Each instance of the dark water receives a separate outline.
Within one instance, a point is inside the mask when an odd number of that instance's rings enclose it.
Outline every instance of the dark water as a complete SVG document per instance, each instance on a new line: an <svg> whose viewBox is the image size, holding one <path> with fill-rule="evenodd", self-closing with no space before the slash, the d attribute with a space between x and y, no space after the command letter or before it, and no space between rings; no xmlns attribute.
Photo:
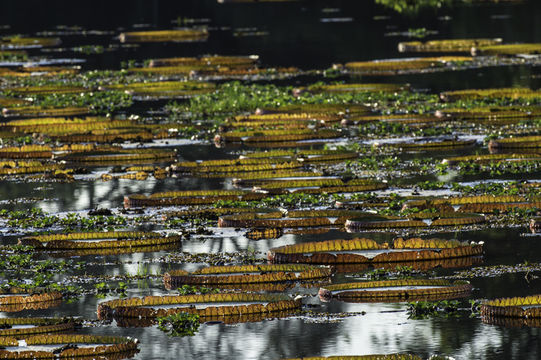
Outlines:
<svg viewBox="0 0 541 360"><path fill-rule="evenodd" d="M0 5L0 25L11 25L4 33L32 34L43 31L58 31L58 25L111 32L104 35L61 35L65 46L118 44L114 38L121 29L131 29L137 24L144 24L144 28L169 29L176 18L209 18L211 34L207 42L174 44L143 44L137 49L121 49L97 55L60 54L87 59L84 69L118 69L122 61L133 59L140 61L150 58L207 54L259 55L263 64L274 66L295 66L305 69L325 69L333 63L408 56L397 53L397 43L406 39L385 34L420 27L439 31L438 38L483 37L502 37L505 42L541 42L541 2L533 0L520 3L470 6L458 4L437 10L429 9L415 15L399 15L369 1L304 1L288 3L220 4L213 0L147 1L21 1L3 0ZM203 325L195 337L169 338L156 328L119 328L114 323L101 328L87 328L84 332L126 335L138 338L141 343L137 359L276 359L288 357L373 354L377 353L410 352L426 357L435 354L449 355L456 359L537 359L541 357L541 330L534 328L511 328L484 324L477 318L467 317L408 320L404 304L349 304L336 301L322 304L315 296L305 301L317 305L317 310L331 314L348 311L367 313L331 322L296 317L233 325ZM229 179L168 178L141 182L128 180L96 181L79 181L72 183L36 183L0 182L0 200L30 199L28 203L2 204L7 209L18 209L36 206L50 212L81 211L97 207L121 209L123 195L135 193L148 194L165 190L227 188L231 186ZM539 68L515 66L390 78L362 78L361 81L410 82L413 88L433 91L481 87L529 86L536 89L540 84ZM445 237L485 242L484 265L510 264L541 261L540 237L526 236L526 226L515 228L441 234ZM276 240L250 241L238 233L220 233L216 236L185 241L178 250L200 253L253 249L264 253L272 247L303 241L356 236L335 231L317 237L288 235ZM527 281L522 274L472 279L475 289L470 297L476 299L537 294L541 286L539 279ZM86 270L98 274L136 274L143 263L151 273L165 272L170 266L157 260L167 252L100 257L85 257L84 260L108 263L120 258L122 265L95 265ZM16 316L79 316L94 319L97 304L102 300L87 296L75 302L48 310L24 312ZM179 146L180 159L191 160L229 156L226 151L207 144ZM130 296L165 293L160 279L130 283ZM267 33L263 36L234 37L233 32L246 28ZM329 18L353 18L348 22L332 22ZM391 239L393 234L376 234L380 239ZM3 243L13 243L17 238L5 236ZM449 270L435 269L436 275L449 274ZM203 264L184 264L183 268L192 269ZM413 183L419 179L400 179L404 183ZM456 178L467 182L475 178ZM539 179L539 173L529 177ZM305 288L291 291L306 292ZM3 312L0 316L14 316Z"/></svg>

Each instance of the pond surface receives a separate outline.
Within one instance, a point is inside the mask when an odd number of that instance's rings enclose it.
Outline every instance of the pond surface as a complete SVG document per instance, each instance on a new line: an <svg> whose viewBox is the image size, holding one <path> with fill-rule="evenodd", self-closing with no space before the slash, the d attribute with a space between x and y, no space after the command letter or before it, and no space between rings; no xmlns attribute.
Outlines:
<svg viewBox="0 0 541 360"><path fill-rule="evenodd" d="M263 67L296 67L303 70L324 70L337 63L417 56L397 52L397 42L412 40L399 34L415 28L424 28L438 32L433 38L502 38L507 42L541 42L541 2L532 1L468 4L458 2L436 9L422 9L419 13L400 14L370 1L331 0L219 4L216 0L71 2L56 0L45 2L4 0L0 6L0 34L49 35L61 37L63 51L27 50L30 56L53 58L82 59L81 70L119 70L122 63L159 58L199 56L204 54L241 55L257 54ZM51 316L74 316L94 321L79 332L136 337L140 342L137 359L274 359L315 356L411 353L426 358L437 353L456 359L537 359L541 357L541 329L534 327L508 327L483 323L478 315L470 316L468 299L489 299L537 294L541 288L540 272L494 273L469 278L474 288L470 296L459 303L463 310L456 315L412 319L406 311L406 302L387 303L347 303L334 300L324 303L317 297L318 286L308 288L297 285L287 290L288 294L303 295L304 308L314 312L239 324L203 323L195 336L169 337L156 327L118 327L115 322L102 324L96 320L97 303L119 297L112 292L99 297L89 292L57 307L13 313L1 312L0 317ZM318 234L287 233L276 239L249 240L241 230L208 224L210 234L194 235L166 250L128 254L67 256L63 253L38 255L40 259L68 259L85 262L84 271L58 275L56 281L63 282L67 276L86 274L114 284L120 279L128 282L127 296L167 295L160 275L171 269L197 270L211 261L184 261L171 255L230 253L229 264L248 253L262 260L271 248L303 242L366 237L382 242L392 240L397 234L484 242L484 257L476 266L514 265L541 262L540 235L530 234L527 220L510 225L493 223L483 227L441 229L423 232L386 230L349 233L337 228ZM180 175L163 179L149 178L144 181L125 179L99 180L100 175L111 172L112 165L89 167L89 172L70 182L46 181L24 178L0 180L1 209L26 211L34 207L61 218L71 212L85 217L89 209L106 208L122 216L124 197L131 194L148 195L164 191L216 189L233 189L232 176L215 178ZM356 82L408 83L412 89L428 93L472 88L523 87L538 89L541 84L541 75L538 64L495 66L449 72L387 76L359 77ZM527 173L479 174L419 172L374 174L391 182L389 190L380 193L411 191L413 185L423 181L470 184L489 181L541 180L541 171ZM121 31L169 29L184 19L192 19L197 24L208 26L210 35L207 41L185 42L142 43L135 46L120 46L116 38ZM177 150L176 161L232 159L250 147L217 147L206 139L188 139L177 144L153 140L154 145ZM453 156L489 153L482 140L486 134L473 134L478 142L467 148L393 153L399 163L428 158L439 160ZM149 222L137 224L137 229L181 233L183 225L165 226L160 220L165 211L180 209L173 206L169 208L147 208L142 211ZM120 115L138 115L144 118L163 117L166 100L154 101L137 101L130 107L120 111ZM303 86L318 81L329 82L319 72L283 79L264 79L260 84ZM4 245L14 245L20 236L38 229L16 228L0 218L0 242ZM453 276L466 267L451 268L436 267L428 272L431 277ZM94 55L69 50L84 45L101 46L107 50ZM350 281L351 274L367 272L365 267L335 275L332 283ZM136 279L125 280L122 275L138 275ZM91 289L96 279L91 279L86 287ZM355 142L377 141L376 137ZM61 231L62 226L46 230ZM126 217L141 215L127 212Z"/></svg>

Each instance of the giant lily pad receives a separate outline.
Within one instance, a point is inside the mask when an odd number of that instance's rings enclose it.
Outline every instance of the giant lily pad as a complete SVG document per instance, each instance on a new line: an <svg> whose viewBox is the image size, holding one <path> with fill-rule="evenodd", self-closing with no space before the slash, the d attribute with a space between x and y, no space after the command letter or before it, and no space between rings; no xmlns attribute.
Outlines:
<svg viewBox="0 0 541 360"><path fill-rule="evenodd" d="M199 191L186 191L168 192L156 193L149 196L139 195L132 195L124 197L124 206L127 208L141 206L158 206L181 205L211 204L219 200L258 200L267 196L267 194L257 193L247 191L235 190L201 190Z"/></svg>
<svg viewBox="0 0 541 360"><path fill-rule="evenodd" d="M541 295L531 295L533 296L506 298L485 301L481 306L481 316L483 321L491 323L496 318L503 318L501 317L512 318L537 319L541 318Z"/></svg>
<svg viewBox="0 0 541 360"><path fill-rule="evenodd" d="M215 90L215 85L211 83L190 81L165 81L163 82L142 82L126 84L110 85L106 86L107 89L121 90L139 97L162 98L183 98L211 92Z"/></svg>
<svg viewBox="0 0 541 360"><path fill-rule="evenodd" d="M356 231L368 229L402 228L415 227L455 226L460 226L476 224L484 222L485 220L484 216L478 214L462 213L448 213L445 212L437 214L425 214L419 213L410 215L409 218L391 219L381 216L373 216L372 218L348 219L345 224L346 229L349 231Z"/></svg>
<svg viewBox="0 0 541 360"><path fill-rule="evenodd" d="M422 360L419 356L407 354L378 354L376 355L363 355L359 356L351 355L343 355L324 357L310 357L294 358L282 359L285 360Z"/></svg>
<svg viewBox="0 0 541 360"><path fill-rule="evenodd" d="M462 243L457 241L448 241L436 239L423 240L416 238L406 240L399 238L391 244L384 243L380 244L370 239L360 238L349 240L331 240L319 242L309 242L283 246L269 250L267 259L274 263L310 263L319 264L376 263L399 262L430 260L471 256L478 256L482 254L482 245Z"/></svg>
<svg viewBox="0 0 541 360"><path fill-rule="evenodd" d="M194 57L188 57L166 58L154 59L149 62L149 67L185 66L194 66L201 65L216 66L239 67L250 67L255 65L259 57L255 55L249 56L231 56L216 55L212 56L204 56L196 58Z"/></svg>
<svg viewBox="0 0 541 360"><path fill-rule="evenodd" d="M251 314L271 314L277 311L292 311L300 308L301 304L300 300L294 300L288 296L282 295L235 293L222 294L151 296L140 298L119 299L103 302L98 305L98 318L103 319L111 317L118 318L154 318L184 312L197 314L201 317L233 316Z"/></svg>
<svg viewBox="0 0 541 360"><path fill-rule="evenodd" d="M479 55L506 55L529 54L541 54L541 43L524 43L520 44L506 44L486 46L482 46L472 49L472 55L476 56Z"/></svg>
<svg viewBox="0 0 541 360"><path fill-rule="evenodd" d="M0 49L25 49L34 48L49 47L56 46L61 44L61 40L59 38L39 37L28 37L12 36L10 37L7 36L0 38Z"/></svg>
<svg viewBox="0 0 541 360"><path fill-rule="evenodd" d="M331 285L320 288L319 293L320 298L326 300L332 298L336 298L341 300L366 301L382 301L398 299L406 300L423 299L438 300L465 296L471 291L472 287L470 283L466 281L460 281L452 282L445 280L404 279L406 280L391 280L356 282Z"/></svg>
<svg viewBox="0 0 541 360"><path fill-rule="evenodd" d="M305 211L289 211L286 215L279 211L262 213L248 213L232 215L226 215L219 217L218 226L223 227L248 227L271 228L317 227L318 226L339 226L344 224L349 218L353 218L361 216L372 216L369 214L357 211L339 210L309 210Z"/></svg>
<svg viewBox="0 0 541 360"><path fill-rule="evenodd" d="M208 32L203 29L179 29L177 30L163 30L151 31L129 32L124 32L119 35L119 40L122 42L173 42L196 41L202 41L206 40L208 36Z"/></svg>
<svg viewBox="0 0 541 360"><path fill-rule="evenodd" d="M477 39L456 39L434 40L423 42L419 41L403 42L399 43L398 48L399 52L470 52L472 47L481 47L501 44L502 39L498 38L492 39L485 39L479 38Z"/></svg>
<svg viewBox="0 0 541 360"><path fill-rule="evenodd" d="M331 269L327 267L317 267L313 266L296 264L292 265L266 265L217 266L208 267L191 273L181 270L175 270L168 272L164 275L164 284L167 289L177 288L184 284L211 285L217 286L233 284L276 283L283 282L310 281L330 277L331 273Z"/></svg>
<svg viewBox="0 0 541 360"><path fill-rule="evenodd" d="M490 140L488 146L490 149L513 148L537 148L541 147L541 136L535 135L530 136L523 136L504 138Z"/></svg>
<svg viewBox="0 0 541 360"><path fill-rule="evenodd" d="M44 309L60 305L62 297L61 293L56 291L39 293L31 293L25 290L14 288L0 291L0 311L11 312L34 309Z"/></svg>
<svg viewBox="0 0 541 360"><path fill-rule="evenodd" d="M0 337L7 336L18 338L25 337L29 335L44 334L56 332L64 332L73 330L75 323L69 319L55 318L38 318L29 317L25 318L4 318L0 319Z"/></svg>
<svg viewBox="0 0 541 360"><path fill-rule="evenodd" d="M157 233L151 232L90 232L88 233L80 233L58 234L32 236L19 239L22 244L35 246L37 249L50 250L64 250L87 249L102 249L111 248L157 246L179 242L181 239L177 236L171 236L165 237Z"/></svg>
<svg viewBox="0 0 541 360"><path fill-rule="evenodd" d="M27 337L21 343L12 337L0 338L0 346L4 347L0 351L0 357L6 359L30 359L79 358L85 358L90 357L104 359L119 359L131 357L137 352L137 340L125 337L73 334L60 335L38 335ZM79 346L67 346L75 344ZM44 350L44 347L51 349Z"/></svg>
<svg viewBox="0 0 541 360"><path fill-rule="evenodd" d="M452 69L458 65L470 62L474 59L470 57L432 57L430 58L396 59L360 62L351 62L344 65L346 70L354 74L369 75L389 75L413 73L431 72L443 69Z"/></svg>
<svg viewBox="0 0 541 360"><path fill-rule="evenodd" d="M475 99L498 98L505 98L516 99L520 98L527 99L541 99L541 91L535 91L528 88L497 88L495 89L473 89L449 91L440 93L440 98L444 101L456 101L462 99Z"/></svg>

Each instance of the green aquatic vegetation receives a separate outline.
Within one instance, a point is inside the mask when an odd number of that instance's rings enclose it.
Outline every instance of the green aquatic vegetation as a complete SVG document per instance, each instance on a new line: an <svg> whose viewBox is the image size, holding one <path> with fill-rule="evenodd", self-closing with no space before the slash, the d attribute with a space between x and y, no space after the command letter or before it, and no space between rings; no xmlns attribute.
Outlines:
<svg viewBox="0 0 541 360"><path fill-rule="evenodd" d="M38 96L34 98L34 105L45 108L52 107L88 107L93 114L103 114L112 113L121 109L126 108L132 105L132 96L123 92L111 90L112 91L101 92L101 91L78 94L53 94L42 96Z"/></svg>
<svg viewBox="0 0 541 360"><path fill-rule="evenodd" d="M187 284L177 289L179 295L185 295L200 294L219 293L219 289L214 288L210 288L203 286L199 286L189 285Z"/></svg>
<svg viewBox="0 0 541 360"><path fill-rule="evenodd" d="M26 61L28 60L28 56L26 52L20 51L0 51L0 61L10 62L21 61Z"/></svg>
<svg viewBox="0 0 541 360"><path fill-rule="evenodd" d="M393 269L390 270L382 268L378 268L370 271L362 275L364 277L370 280L397 279L411 279L415 275L419 274L419 271L414 270L412 266L402 266L398 265Z"/></svg>
<svg viewBox="0 0 541 360"><path fill-rule="evenodd" d="M256 207L260 208L279 207L293 208L328 204L326 205L331 205L340 197L325 193L319 194L307 194L300 192L292 193L269 196L257 201L219 200L213 204L214 207L219 208L223 207L228 208L239 208Z"/></svg>
<svg viewBox="0 0 541 360"><path fill-rule="evenodd" d="M376 171L381 170L393 170L398 167L401 163L400 159L395 156L386 156L382 157L372 156L367 156L347 163L351 165L355 164L356 169L367 170L372 170Z"/></svg>
<svg viewBox="0 0 541 360"><path fill-rule="evenodd" d="M459 307L459 302L455 300L443 300L434 302L430 301L424 301L410 302L407 304L407 308L408 318L413 319L423 319L431 317L450 317L458 315Z"/></svg>
<svg viewBox="0 0 541 360"><path fill-rule="evenodd" d="M378 136L401 135L399 136L408 135L418 137L445 135L452 134L455 130L451 125L447 124L443 126L418 127L410 126L406 124L397 122L376 121L378 122L373 122L359 126L359 133L363 136Z"/></svg>
<svg viewBox="0 0 541 360"><path fill-rule="evenodd" d="M521 193L521 188L518 182L514 181L509 182L483 182L472 186L468 185L464 185L457 183L451 183L451 190L460 192L467 195L478 195L487 194L499 196L502 195L517 195ZM534 190L536 189L532 188Z"/></svg>
<svg viewBox="0 0 541 360"><path fill-rule="evenodd" d="M516 161L504 161L490 162L486 164L482 164L470 162L461 162L456 166L460 174L465 175L490 174L491 176L509 174L522 174L538 172L541 168L541 163L538 161L529 161L527 160L523 161L520 160Z"/></svg>
<svg viewBox="0 0 541 360"><path fill-rule="evenodd" d="M117 294L122 297L125 297L128 288L128 284L122 281L118 282L116 287L112 286L107 283L102 281L94 284L95 297L100 298L104 298L108 295L115 295Z"/></svg>
<svg viewBox="0 0 541 360"><path fill-rule="evenodd" d="M420 182L416 183L415 186L416 187L422 190L437 190L442 189L446 187L446 183L441 181L430 181L426 180L428 181Z"/></svg>
<svg viewBox="0 0 541 360"><path fill-rule="evenodd" d="M84 263L70 260L39 260L35 258L34 248L30 246L13 245L4 250L0 251L0 274L2 278L9 279L2 286L14 287L31 291L38 290L55 291L59 291L66 297L76 297L83 290L77 286L63 284L56 281L56 277L72 271L78 271L83 269Z"/></svg>
<svg viewBox="0 0 541 360"><path fill-rule="evenodd" d="M410 37L421 38L423 38L429 35L429 30L423 27L421 28L409 28L408 31L407 31Z"/></svg>
<svg viewBox="0 0 541 360"><path fill-rule="evenodd" d="M170 336L176 337L193 336L198 332L200 325L200 317L198 314L186 313L181 312L179 313L173 314L163 317L159 317L156 319L158 324L158 328L162 331L166 333Z"/></svg>
<svg viewBox="0 0 541 360"><path fill-rule="evenodd" d="M0 218L7 219L7 225L12 228L27 229L31 228L40 229L56 226L61 226L71 231L79 230L88 231L106 228L113 228L116 226L122 226L127 224L127 217L114 215L108 216L100 215L84 217L76 213L69 213L64 217L60 217L56 215L50 215L37 208L33 208L28 211L9 211L5 209L0 210Z"/></svg>
<svg viewBox="0 0 541 360"><path fill-rule="evenodd" d="M228 82L218 86L216 92L193 97L188 103L171 103L165 108L170 112L172 119L178 119L183 117L185 113L206 116L210 115L236 113L256 110L258 108L277 108L292 105L315 104L354 104L377 103L387 111L392 111L393 107L398 105L405 107L424 102L438 102L437 95L428 95L406 91L398 92L365 92L343 93L324 93L315 94L302 92L297 96L293 95L294 86L279 86L270 84L262 85L257 84L247 85L237 82Z"/></svg>
<svg viewBox="0 0 541 360"><path fill-rule="evenodd" d="M375 2L386 7L391 9L399 13L413 14L419 11L424 8L439 8L445 5L450 3L450 0L418 0L414 1L408 0L376 0Z"/></svg>
<svg viewBox="0 0 541 360"><path fill-rule="evenodd" d="M85 45L81 46L72 48L72 52L73 51L77 53L82 53L86 55L97 54L101 54L105 52L105 47L102 45Z"/></svg>

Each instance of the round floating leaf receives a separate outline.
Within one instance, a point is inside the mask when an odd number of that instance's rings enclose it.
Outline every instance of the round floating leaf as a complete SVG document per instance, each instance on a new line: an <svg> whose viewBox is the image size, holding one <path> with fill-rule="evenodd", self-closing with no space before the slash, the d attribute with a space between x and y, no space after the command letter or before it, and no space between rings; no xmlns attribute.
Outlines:
<svg viewBox="0 0 541 360"><path fill-rule="evenodd" d="M390 75L404 73L416 73L437 70L443 68L449 68L458 63L470 62L474 59L470 57L432 57L432 58L398 59L360 62L351 62L345 64L345 69L350 72L369 75L371 74L378 75Z"/></svg>
<svg viewBox="0 0 541 360"><path fill-rule="evenodd" d="M419 217L423 220L415 220L415 217L423 214L412 214L410 219L401 219L389 220L379 217L375 217L372 219L348 219L345 224L346 229L350 231L357 231L367 229L403 228L412 227L454 226L458 226L474 224L484 222L485 220L484 216L478 214L460 213L441 213L439 214L427 214L428 217Z"/></svg>
<svg viewBox="0 0 541 360"><path fill-rule="evenodd" d="M307 90L311 92L331 92L329 93L338 92L392 92L403 91L408 89L407 85L392 84L384 83L346 83L342 84L337 84L321 85L317 84L309 86Z"/></svg>
<svg viewBox="0 0 541 360"><path fill-rule="evenodd" d="M458 281L452 282L445 280L438 280L406 279L404 280L389 280L358 282L330 285L320 289L319 294L320 298L327 299L334 297L345 300L350 299L373 301L393 299L402 299L406 300L427 298L434 299L440 299L467 295L471 291L472 287L470 283L466 281Z"/></svg>
<svg viewBox="0 0 541 360"><path fill-rule="evenodd" d="M268 196L268 194L237 190L202 190L200 191L186 191L168 192L156 193L149 196L139 195L132 195L124 197L124 206L127 208L141 206L158 206L181 205L187 205L210 204L214 203L219 200L237 200L242 201L259 200Z"/></svg>
<svg viewBox="0 0 541 360"><path fill-rule="evenodd" d="M59 335L37 335L24 338L25 345L20 344L12 338L0 339L0 346L5 346L14 347L14 349L6 350L0 349L0 358L15 359L34 359L79 358L91 357L96 358L104 358L108 359L115 358L119 359L133 356L138 351L137 346L138 340L127 337L109 336L73 334L63 334ZM58 345L58 349L44 350L41 345ZM72 344L76 344L95 345L93 346L69 346ZM37 350L32 350L32 346L36 346Z"/></svg>
<svg viewBox="0 0 541 360"><path fill-rule="evenodd" d="M25 336L31 335L70 331L74 329L75 323L69 319L53 318L2 318L0 321L0 336L8 336L18 338Z"/></svg>
<svg viewBox="0 0 541 360"><path fill-rule="evenodd" d="M61 44L61 40L59 38L45 37L32 37L10 36L5 36L0 39L0 49L16 49L35 48L50 47L57 46Z"/></svg>
<svg viewBox="0 0 541 360"><path fill-rule="evenodd" d="M472 47L482 47L500 44L503 40L499 38L491 39L485 39L479 38L477 39L454 39L434 40L423 42L419 41L403 42L399 43L398 48L399 52L470 52Z"/></svg>
<svg viewBox="0 0 541 360"><path fill-rule="evenodd" d="M110 248L159 246L167 244L176 243L182 240L177 236L171 236L165 237L157 233L151 232L91 232L87 233L74 233L45 235L31 236L20 239L20 244L34 246L38 249L51 250L105 249Z"/></svg>
<svg viewBox="0 0 541 360"><path fill-rule="evenodd" d="M308 211L289 211L286 218L281 212L261 213L250 213L235 215L220 216L218 223L218 227L248 227L271 228L282 228L303 227L324 226L341 225L349 218L367 215L359 211L335 210L312 210Z"/></svg>
<svg viewBox="0 0 541 360"><path fill-rule="evenodd" d="M541 136L533 135L535 136L524 136L496 139L490 140L488 145L489 149L514 148L537 148L541 147Z"/></svg>
<svg viewBox="0 0 541 360"><path fill-rule="evenodd" d="M225 293L225 294L186 295L172 296L149 296L142 298L136 298L120 299L103 302L98 305L98 318L102 319L110 317L119 318L153 318L165 316L181 312L194 313L202 317L234 316L261 313L271 313L277 311L289 311L299 309L301 305L300 300L293 300L289 296L278 294Z"/></svg>
<svg viewBox="0 0 541 360"><path fill-rule="evenodd" d="M107 89L121 90L127 92L136 96L157 97L169 98L170 97L189 97L214 91L216 87L214 84L206 82L184 81L164 81L162 82L144 82L125 84L108 85Z"/></svg>
<svg viewBox="0 0 541 360"><path fill-rule="evenodd" d="M2 111L3 115L8 117L13 116L22 116L26 117L41 116L78 116L85 115L90 113L90 109L86 107L76 107L54 108L45 108L38 106L20 106L22 107L4 108Z"/></svg>
<svg viewBox="0 0 541 360"><path fill-rule="evenodd" d="M185 284L202 285L211 285L218 286L230 284L244 284L306 281L310 281L329 277L331 274L331 269L326 267L318 267L307 265L266 265L217 266L209 267L190 273L180 270L170 271L164 275L164 283L166 288L171 289L179 287Z"/></svg>
<svg viewBox="0 0 541 360"><path fill-rule="evenodd" d="M487 121L491 122L512 119L529 118L541 115L541 108L536 106L525 106L521 107L503 106L498 107L492 106L484 106L486 107L469 108L465 109L461 108L454 109L448 108L444 110L439 110L435 112L436 116L450 118L458 120L464 120Z"/></svg>
<svg viewBox="0 0 541 360"><path fill-rule="evenodd" d="M407 354L386 354L388 355L380 354L374 355L363 355L361 356L343 355L324 357L310 357L294 358L282 359L285 360L422 360L419 356Z"/></svg>
<svg viewBox="0 0 541 360"><path fill-rule="evenodd" d="M350 240L332 240L317 242L310 242L283 246L269 250L268 259L274 263L303 263L326 264L369 263L404 262L414 261L433 260L471 256L477 256L482 254L482 245L472 245L464 243L452 242L447 243L443 240L429 240L413 239L407 240L397 239L391 247L388 243L379 244L373 240L364 238L358 238ZM438 246L433 248L430 246Z"/></svg>
<svg viewBox="0 0 541 360"><path fill-rule="evenodd" d="M506 298L502 298L484 302L481 306L481 316L484 321L491 321L492 318L503 317L521 318L536 319L541 318L541 295L531 295L533 296Z"/></svg>
<svg viewBox="0 0 541 360"><path fill-rule="evenodd" d="M506 55L529 54L541 54L541 43L524 43L522 44L507 44L487 46L482 46L472 49L472 55Z"/></svg>
<svg viewBox="0 0 541 360"><path fill-rule="evenodd" d="M214 55L212 56L204 56L199 58L189 57L168 58L154 59L149 62L149 67L177 66L182 65L190 66L199 65L219 66L236 67L243 67L252 66L256 64L258 60L258 55L246 56L232 56Z"/></svg>
<svg viewBox="0 0 541 360"><path fill-rule="evenodd" d="M455 101L465 99L475 99L498 98L504 98L517 99L521 98L526 99L536 99L541 98L541 91L535 91L528 88L498 88L494 89L473 89L450 91L440 93L440 98L444 101L454 102Z"/></svg>
<svg viewBox="0 0 541 360"><path fill-rule="evenodd" d="M430 138L421 138L406 142L401 142L375 143L376 146L381 147L399 147L407 150L420 149L434 149L439 150L443 148L449 148L469 146L473 145L477 142L474 140L453 140L445 138L438 139Z"/></svg>
<svg viewBox="0 0 541 360"><path fill-rule="evenodd" d="M122 42L165 42L188 41L197 41L206 40L208 33L205 29L180 29L178 30L167 30L151 31L129 32L121 33L118 39Z"/></svg>
<svg viewBox="0 0 541 360"><path fill-rule="evenodd" d="M10 288L9 290L0 290L0 311L11 312L34 309L43 309L60 305L62 297L61 293L56 291L40 293L30 293L26 290L14 288Z"/></svg>

